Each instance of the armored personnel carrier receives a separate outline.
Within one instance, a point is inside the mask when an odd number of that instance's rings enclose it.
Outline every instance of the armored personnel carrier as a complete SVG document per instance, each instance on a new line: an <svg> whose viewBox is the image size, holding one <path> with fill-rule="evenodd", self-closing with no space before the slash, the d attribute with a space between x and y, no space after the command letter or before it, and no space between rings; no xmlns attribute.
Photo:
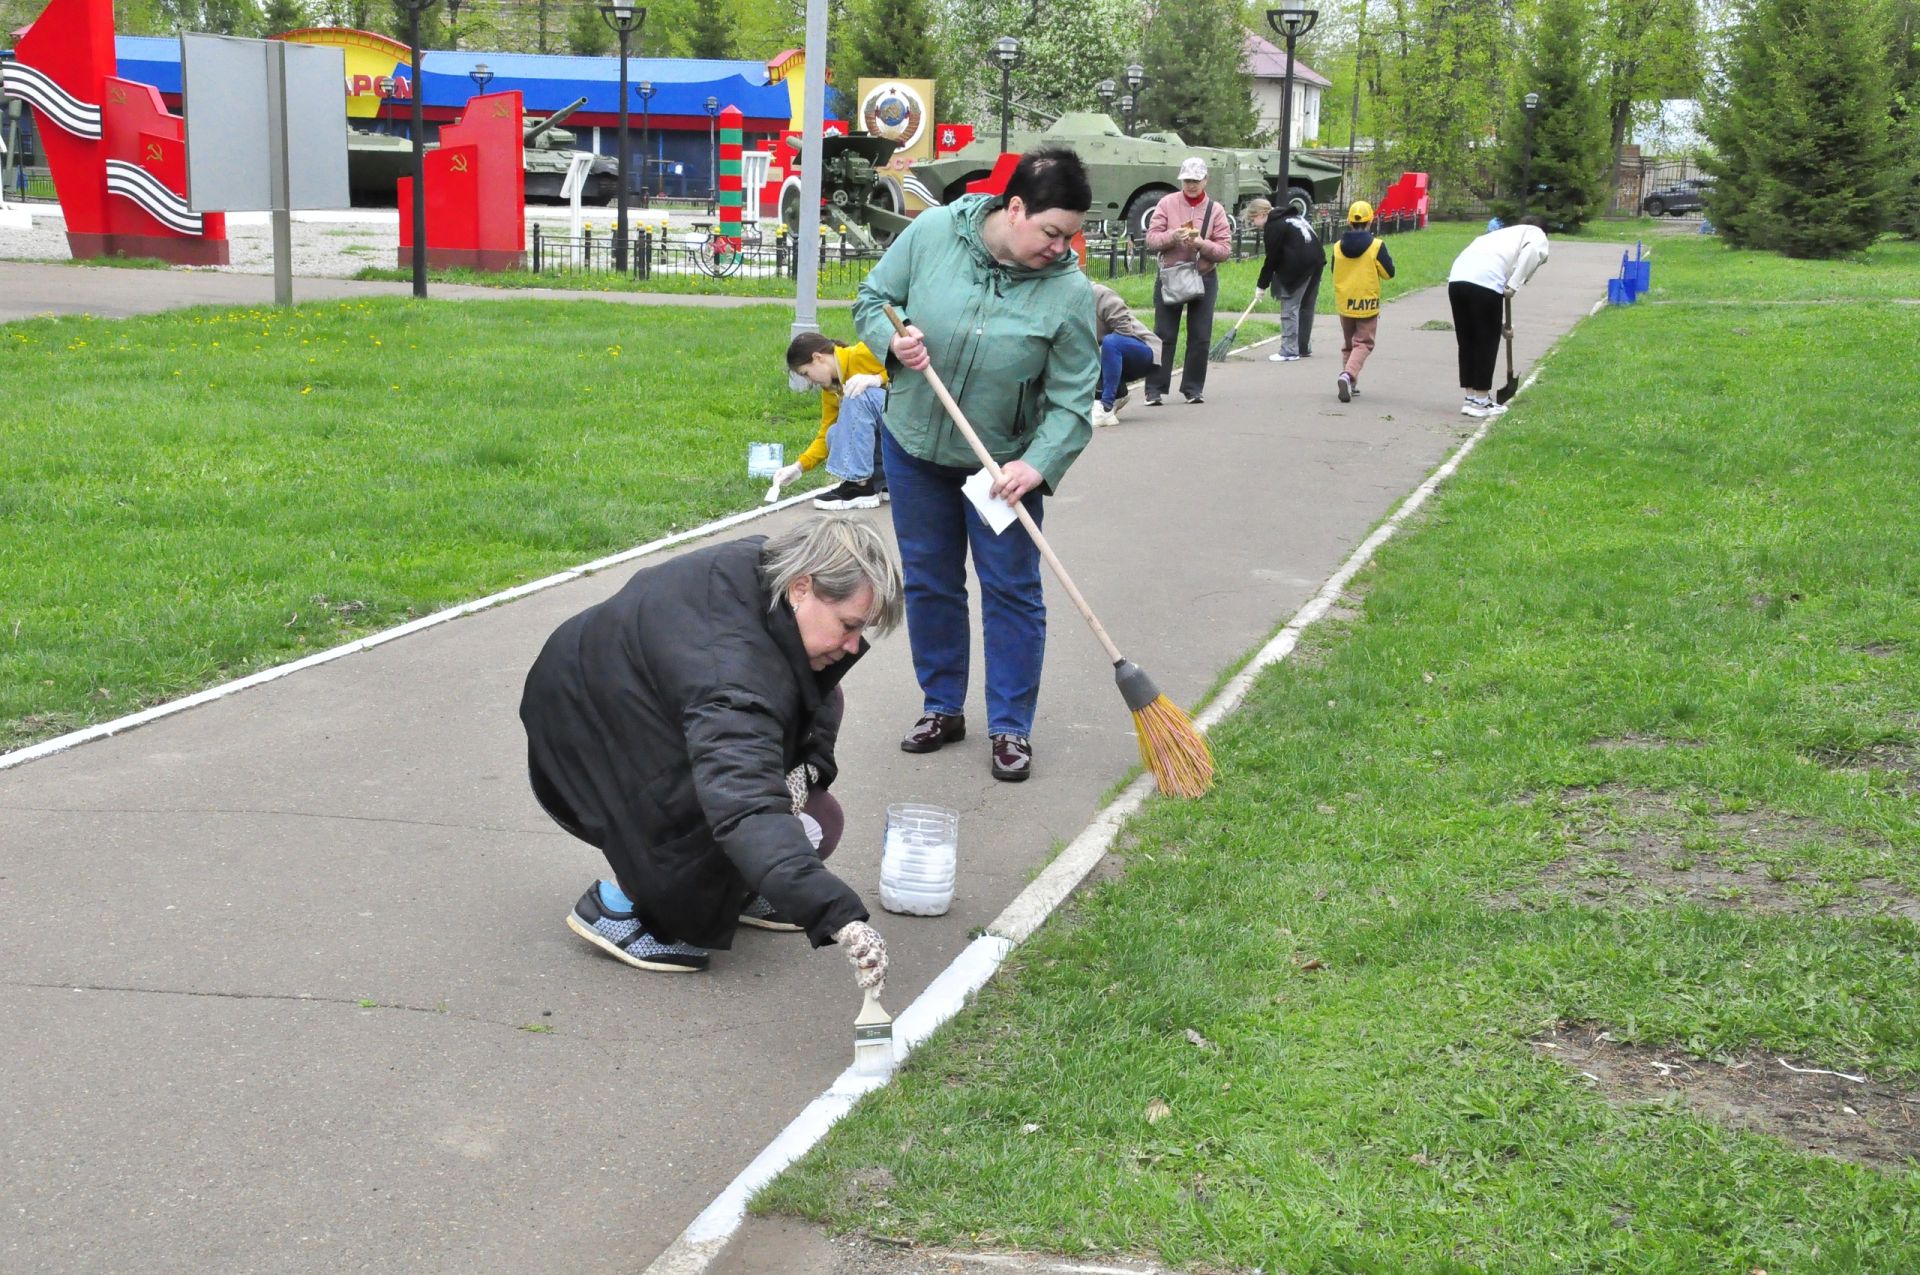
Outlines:
<svg viewBox="0 0 1920 1275"><path fill-rule="evenodd" d="M1236 215L1255 196L1278 200L1278 150L1210 148L1188 145L1176 133L1156 132L1129 138L1106 113L1076 112L1064 115L1042 131L1016 130L1009 136L1009 147L1017 152L1049 144L1071 147L1086 164L1094 195L1088 220L1122 223L1135 238L1144 236L1146 219L1159 199L1177 188L1176 174L1181 161L1196 154L1207 161L1210 171L1208 192ZM968 183L988 176L1000 154L997 133L939 160L914 164L913 174L946 203L961 196ZM1307 200L1308 206L1337 197L1341 175L1338 167L1310 156L1290 155L1291 195Z"/></svg>

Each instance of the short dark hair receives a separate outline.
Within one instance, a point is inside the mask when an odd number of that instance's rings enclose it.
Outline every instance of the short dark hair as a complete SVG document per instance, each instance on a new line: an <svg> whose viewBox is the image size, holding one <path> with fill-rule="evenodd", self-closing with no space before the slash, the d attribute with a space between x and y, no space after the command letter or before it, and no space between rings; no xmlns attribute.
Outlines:
<svg viewBox="0 0 1920 1275"><path fill-rule="evenodd" d="M1522 226L1529 226L1544 231L1548 229L1547 223L1543 217L1538 215L1528 215L1522 217L1514 224Z"/></svg>
<svg viewBox="0 0 1920 1275"><path fill-rule="evenodd" d="M796 371L807 365L819 353L829 353L844 347L844 343L817 332L802 332L793 337L786 354L787 365L790 371Z"/></svg>
<svg viewBox="0 0 1920 1275"><path fill-rule="evenodd" d="M1084 214L1092 205L1091 186L1083 163L1073 150L1061 147L1049 147L1028 152L1022 156L1007 183L1004 199L1020 198L1027 212L1032 215L1057 208Z"/></svg>

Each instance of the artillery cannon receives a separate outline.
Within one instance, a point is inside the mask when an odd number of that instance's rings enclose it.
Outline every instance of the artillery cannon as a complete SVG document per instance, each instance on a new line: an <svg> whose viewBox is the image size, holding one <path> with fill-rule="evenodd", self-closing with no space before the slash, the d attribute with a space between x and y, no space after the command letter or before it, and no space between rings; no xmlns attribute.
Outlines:
<svg viewBox="0 0 1920 1275"><path fill-rule="evenodd" d="M844 235L864 248L884 248L910 224L902 183L886 167L897 147L896 141L861 134L857 136L828 136L822 139L822 171L821 176L822 224L841 228ZM781 190L780 213L791 234L799 230L802 186L798 175L788 177Z"/></svg>

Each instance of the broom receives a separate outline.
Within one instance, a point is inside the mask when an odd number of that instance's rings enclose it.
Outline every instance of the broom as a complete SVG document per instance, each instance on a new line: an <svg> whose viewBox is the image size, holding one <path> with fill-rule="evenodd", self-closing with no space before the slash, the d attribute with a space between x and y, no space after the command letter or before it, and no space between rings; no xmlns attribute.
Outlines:
<svg viewBox="0 0 1920 1275"><path fill-rule="evenodd" d="M1010 506L1112 662L1119 690L1133 717L1141 756L1162 792L1181 797L1202 796L1213 785L1214 765L1208 745L1187 714L1167 698L1140 667L1124 657L1108 635L1023 504L1018 501ZM1003 474L931 364L923 372L949 416L997 485ZM890 304L884 311L898 334L907 335L906 326Z"/></svg>
<svg viewBox="0 0 1920 1275"><path fill-rule="evenodd" d="M1243 312L1232 328L1218 341L1212 346L1209 357L1212 362L1223 363L1227 360L1240 327L1247 319L1260 298L1260 289L1256 287L1248 306Z"/></svg>

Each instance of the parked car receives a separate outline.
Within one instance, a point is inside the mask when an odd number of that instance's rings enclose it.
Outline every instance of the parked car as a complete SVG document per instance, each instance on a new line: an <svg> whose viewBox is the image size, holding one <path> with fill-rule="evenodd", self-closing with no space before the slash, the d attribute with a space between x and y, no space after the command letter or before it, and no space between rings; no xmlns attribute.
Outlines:
<svg viewBox="0 0 1920 1275"><path fill-rule="evenodd" d="M1685 179L1655 189L1644 196L1641 202L1642 213L1655 217L1703 211L1706 197L1712 191L1712 181L1708 178Z"/></svg>

